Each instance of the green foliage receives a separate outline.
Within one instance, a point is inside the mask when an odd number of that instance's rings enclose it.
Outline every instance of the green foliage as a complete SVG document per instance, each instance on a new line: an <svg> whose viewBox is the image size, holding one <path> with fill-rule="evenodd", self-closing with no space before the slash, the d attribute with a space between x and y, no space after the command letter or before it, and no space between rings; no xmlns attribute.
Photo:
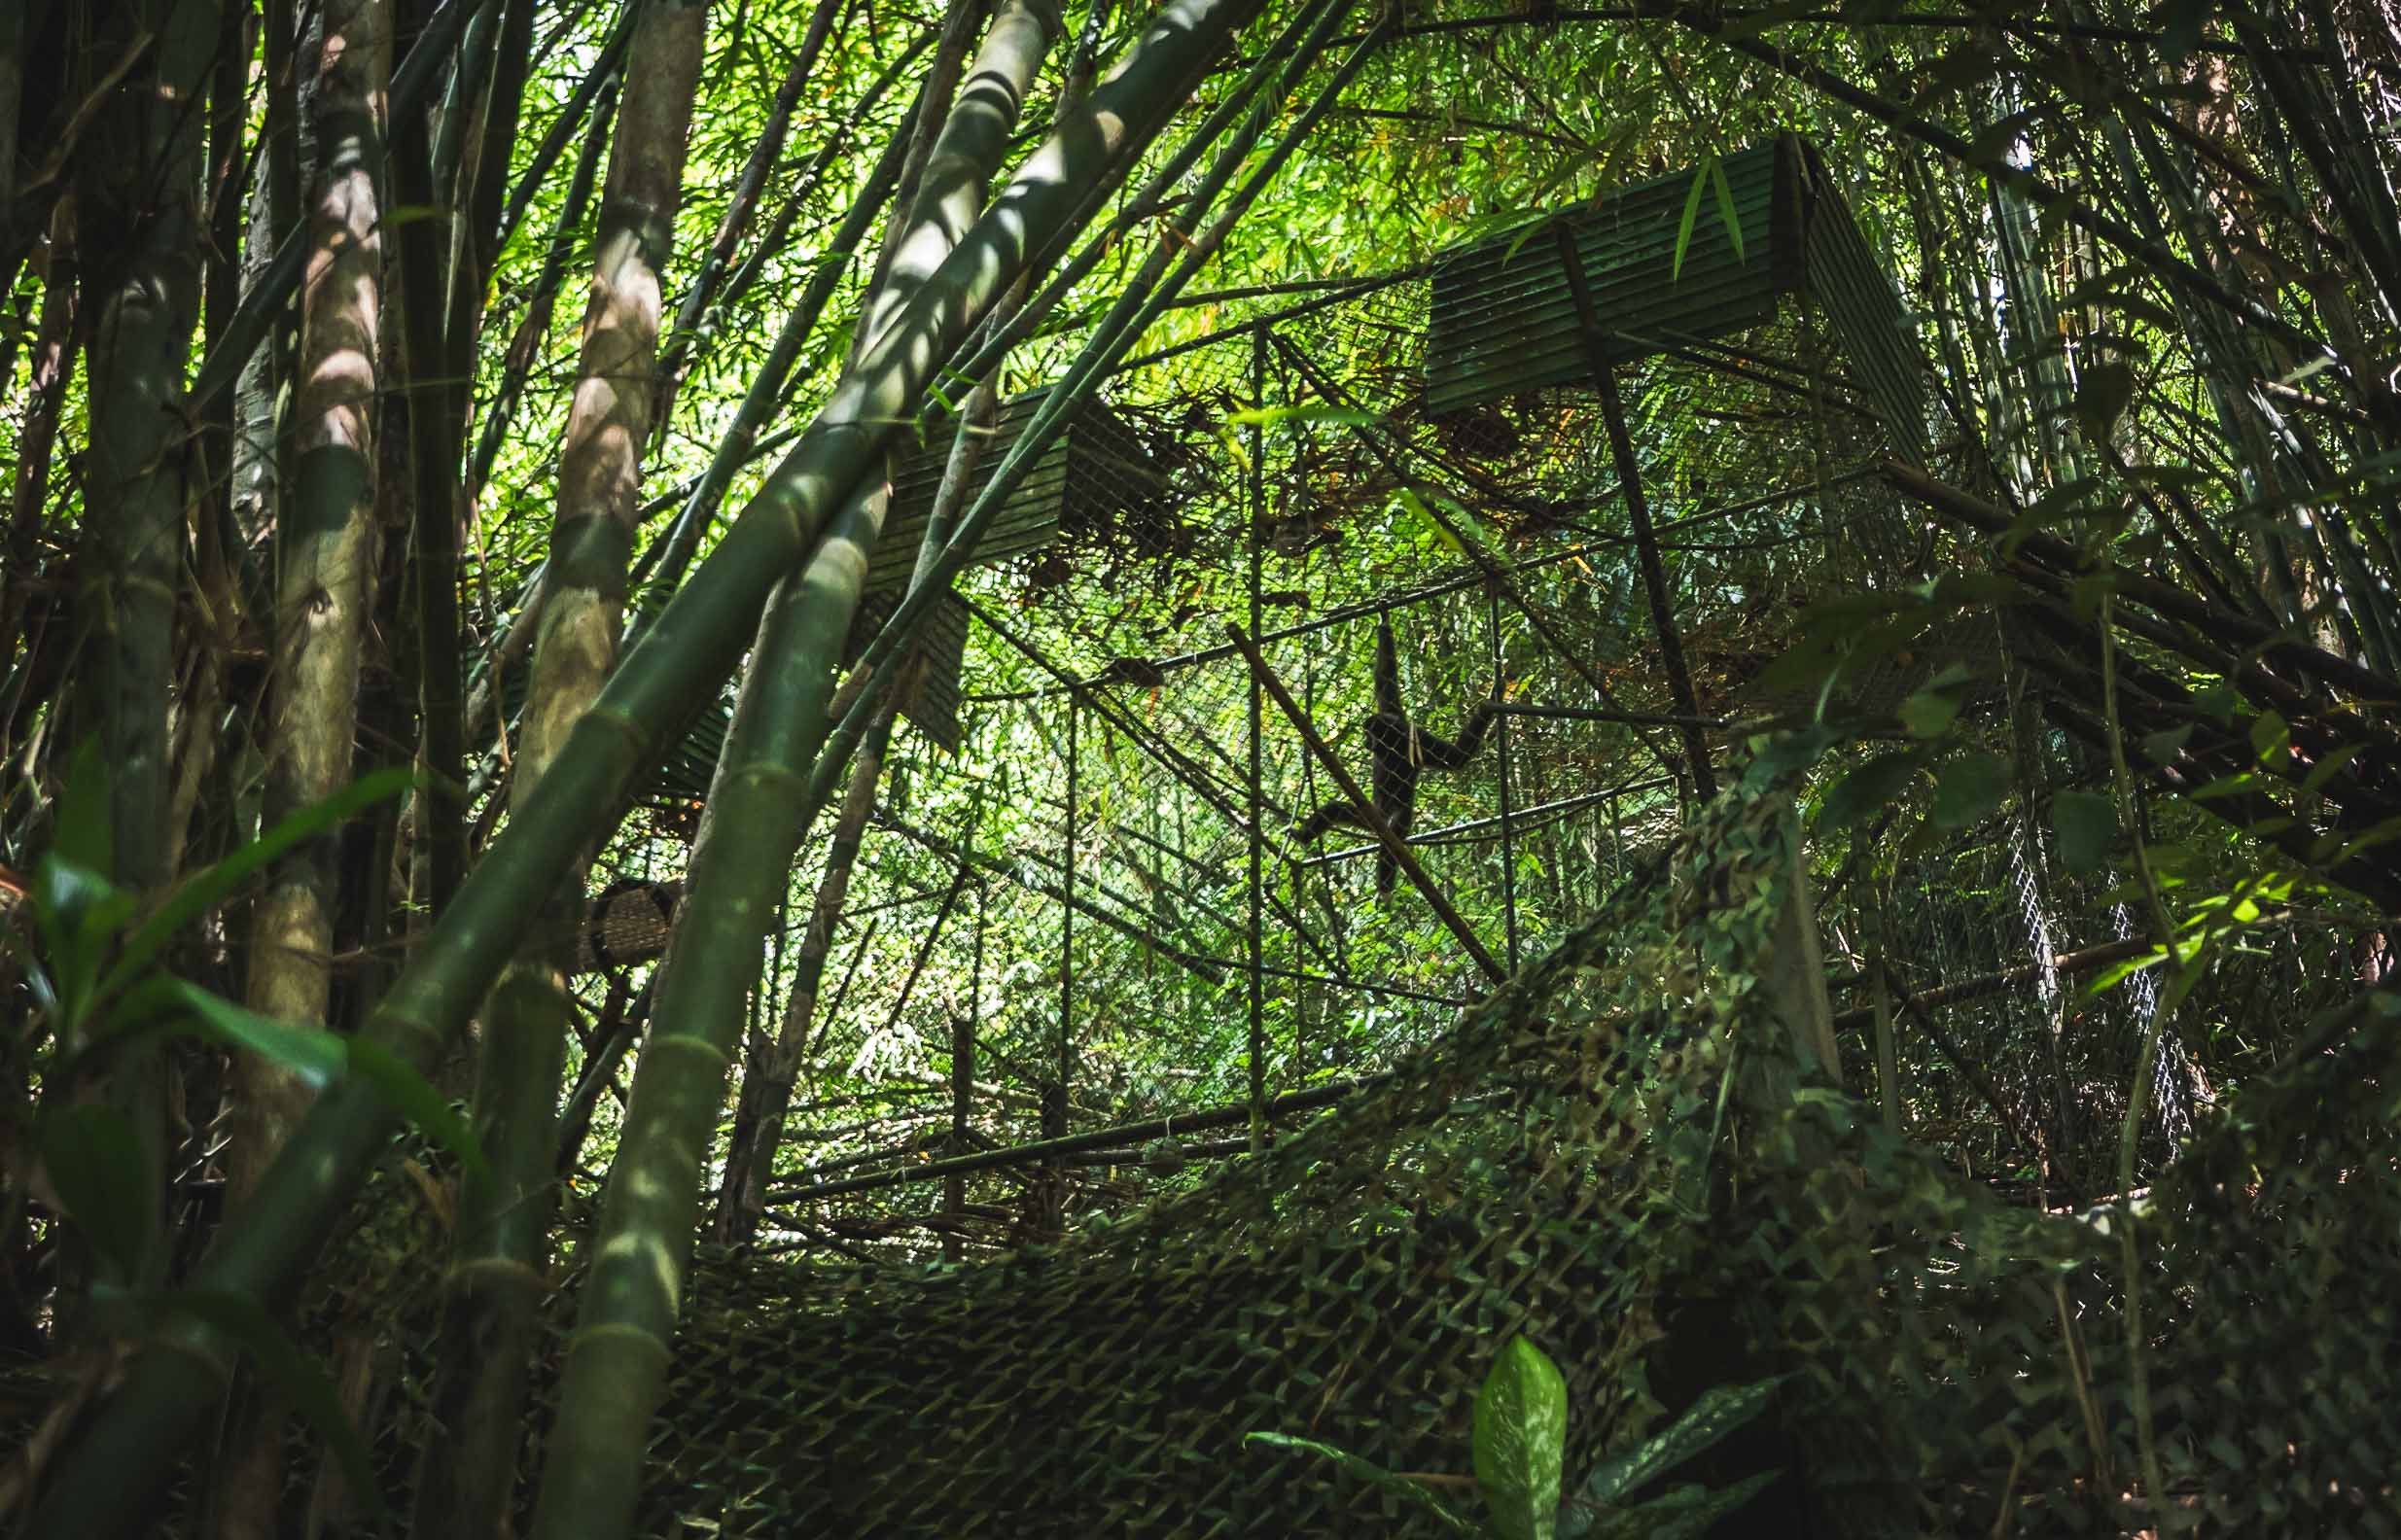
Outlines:
<svg viewBox="0 0 2401 1540"><path fill-rule="evenodd" d="M1764 1414L1782 1379L1736 1386L1712 1386L1671 1424L1601 1462L1571 1501L1559 1527L1559 1540L1677 1540L1701 1534L1719 1519L1737 1511L1776 1479L1776 1472L1761 1472L1715 1491L1695 1483L1682 1483L1642 1505L1628 1503L1634 1494Z"/></svg>
<svg viewBox="0 0 2401 1540"><path fill-rule="evenodd" d="M1733 193L1718 155L1712 153L1704 157L1694 171L1692 183L1680 217L1672 258L1671 280L1680 279L1680 270L1692 238L1704 192L1713 192L1716 209L1738 261L1745 257L1745 240Z"/></svg>
<svg viewBox="0 0 2401 1540"><path fill-rule="evenodd" d="M2063 791L2053 798L2052 816L2061 860L2069 871L2081 874L2099 872L2104 865L2117 829L2115 803L2109 796L2096 792Z"/></svg>
<svg viewBox="0 0 2401 1540"><path fill-rule="evenodd" d="M489 1177L481 1147L456 1110L421 1075L373 1043L340 1036L316 1026L270 1019L165 971L162 959L179 933L281 854L410 785L405 769L372 774L324 803L302 810L188 881L149 915L102 875L110 856L108 770L88 749L60 799L55 837L37 868L29 904L40 948L25 960L28 981L52 1021L59 1044L45 1071L45 1083L62 1089L83 1085L125 1055L167 1038L194 1038L272 1061L319 1091L350 1075L365 1080L422 1132L455 1156L473 1182ZM134 1128L115 1109L56 1099L43 1122L41 1141L50 1181L99 1257L125 1282L139 1276L132 1263L150 1254L152 1204Z"/></svg>
<svg viewBox="0 0 2401 1540"><path fill-rule="evenodd" d="M1394 1496L1407 1506L1435 1520L1451 1533L1471 1537L1480 1533L1476 1526L1454 1513L1436 1498L1422 1480L1394 1471L1328 1444L1266 1430L1255 1430L1245 1435L1248 1441L1309 1454L1330 1461L1335 1467L1374 1488Z"/></svg>
<svg viewBox="0 0 2401 1540"><path fill-rule="evenodd" d="M1677 1540L1700 1534L1719 1518L1736 1511L1776 1477L1764 1472L1717 1491L1687 1482L1642 1503L1631 1501L1638 1491L1763 1414L1779 1381L1712 1388L1672 1424L1603 1459L1563 1506L1562 1478L1570 1410L1566 1382L1554 1361L1524 1337L1513 1337L1494 1359L1473 1405L1472 1453L1476 1486L1488 1519L1482 1526L1464 1521L1435 1498L1422 1479L1395 1472L1324 1442L1268 1431L1251 1431L1246 1440L1315 1455L1440 1522L1453 1533L1501 1540Z"/></svg>
<svg viewBox="0 0 2401 1540"><path fill-rule="evenodd" d="M1474 1410L1472 1452L1476 1478L1494 1532L1502 1540L1551 1540L1556 1526L1568 1414L1567 1385L1556 1365L1526 1338L1516 1337L1503 1347L1479 1391Z"/></svg>

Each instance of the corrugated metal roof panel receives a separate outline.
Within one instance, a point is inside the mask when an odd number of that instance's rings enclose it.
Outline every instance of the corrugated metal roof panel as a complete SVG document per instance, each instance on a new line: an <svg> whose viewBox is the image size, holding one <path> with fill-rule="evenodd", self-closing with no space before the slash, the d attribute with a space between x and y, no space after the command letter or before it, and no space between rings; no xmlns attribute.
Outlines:
<svg viewBox="0 0 2401 1540"><path fill-rule="evenodd" d="M977 564L990 564L1046 546L1065 529L1070 535L1114 527L1117 513L1165 489L1165 477L1127 424L1099 401L1088 401L1071 415L1063 432L1042 454L985 531L974 557ZM951 435L941 422L928 431L926 445L907 456L895 475L893 514L870 561L867 585L870 592L906 586L949 453ZM1046 391L1036 389L1005 403L971 483L971 498L981 491L1012 443L1029 425Z"/></svg>
<svg viewBox="0 0 2401 1540"><path fill-rule="evenodd" d="M959 710L962 698L961 679L970 613L964 603L954 592L936 604L921 622L920 639L926 667L916 689L902 703L901 712L931 742L947 751L956 751L959 741ZM865 595L844 648L845 663L854 663L900 601L900 590L895 589Z"/></svg>
<svg viewBox="0 0 2401 1540"><path fill-rule="evenodd" d="M1582 209L1539 218L1449 256L1435 265L1426 365L1428 416L1438 417L1465 406L1532 389L1581 382L1588 374L1574 299L1548 226L1563 217L1571 232L1611 355L1622 364L1657 351L1652 338L1709 337L1748 329L1774 316L1777 296L1799 280L1800 146L1786 136L1720 160L1744 238L1739 256L1712 189L1705 188L1681 265L1676 265L1675 248L1695 173L1683 171L1631 186Z"/></svg>
<svg viewBox="0 0 2401 1540"><path fill-rule="evenodd" d="M988 527L975 553L976 564L988 564L1047 546L1065 530L1072 534L1112 529L1121 511L1165 491L1167 478L1125 421L1098 401L1088 401L1071 416L1062 434L1044 450ZM861 610L845 646L845 658L855 658L905 590L947 461L952 435L938 422L928 431L925 443L904 456L895 475L893 507L870 560ZM929 670L902 713L939 747L956 749L968 613L955 597L931 611L923 634ZM654 778L654 795L704 798L730 720L730 708L722 703L704 711ZM970 487L979 493L1018 435L1029 425L1046 391L1038 389L1004 402Z"/></svg>
<svg viewBox="0 0 2401 1540"><path fill-rule="evenodd" d="M1911 336L1889 275L1865 242L1817 151L1797 135L1788 134L1720 160L1745 239L1738 257L1712 189L1705 186L1679 274L1674 249L1696 172L1688 169L1628 187L1590 207L1545 214L1440 259L1434 271L1426 356L1426 412L1430 419L1529 390L1589 382L1578 310L1550 228L1563 219L1574 237L1605 345L1614 363L1627 364L1674 346L1751 329L1773 319L1783 294L1804 287L1823 304L1839 344L1901 456L1922 459L1927 442L1922 356Z"/></svg>
<svg viewBox="0 0 2401 1540"><path fill-rule="evenodd" d="M1846 202L1825 181L1822 164L1812 151L1808 162L1815 189L1804 250L1808 290L1822 305L1860 386L1883 421L1894 452L1909 463L1923 465L1928 448L1923 354L1912 336L1890 276L1858 230Z"/></svg>
<svg viewBox="0 0 2401 1540"><path fill-rule="evenodd" d="M930 426L924 444L903 456L894 477L894 500L888 524L870 558L866 582L869 592L904 588L912 573L936 495L943 476L953 438L945 421ZM989 524L975 560L981 565L1049 543L1058 529L1061 498L1077 425L1072 421L1065 432L1047 447ZM1043 393L1038 390L1005 402L970 482L969 502L989 484L993 472L1032 418Z"/></svg>

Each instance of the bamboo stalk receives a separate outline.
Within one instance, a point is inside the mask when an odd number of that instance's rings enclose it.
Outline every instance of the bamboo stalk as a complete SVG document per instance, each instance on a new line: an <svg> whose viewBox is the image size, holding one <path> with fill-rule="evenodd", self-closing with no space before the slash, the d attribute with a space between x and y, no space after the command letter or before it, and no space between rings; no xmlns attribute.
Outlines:
<svg viewBox="0 0 2401 1540"><path fill-rule="evenodd" d="M629 651L537 789L500 833L368 1021L368 1037L415 1066L438 1064L536 917L529 896L546 892L617 816L627 788L732 670L779 576L793 572L929 380L1037 248L1055 238L1094 186L1111 184L1180 106L1232 31L1255 14L1260 0L1167 0L1128 61L1048 137L892 329L843 379L758 496L677 594L643 644ZM123 1382L61 1452L26 1533L42 1540L120 1535L151 1516L154 1495L216 1401L228 1342L214 1329L182 1317L128 1361ZM194 1285L279 1304L394 1127L394 1114L371 1086L355 1079L337 1083L319 1102L264 1181L251 1220L226 1224L192 1276Z"/></svg>
<svg viewBox="0 0 2401 1540"><path fill-rule="evenodd" d="M652 395L626 382L649 380L655 362L664 280L706 34L707 6L646 0L631 19L626 87L601 207L580 368L561 452L559 494L512 797L517 808L532 802L615 663ZM574 1007L566 980L574 967L571 922L582 914L585 865L580 852L538 903L542 923L496 986L478 1050L472 1117L495 1179L463 1195L433 1398L436 1429L419 1461L414 1528L421 1537L496 1533L512 1493L537 1310L544 1293L566 1032Z"/></svg>
<svg viewBox="0 0 2401 1540"><path fill-rule="evenodd" d="M831 667L849 628L891 498L885 478L870 472L857 479L843 512L803 568L766 606L695 845L686 902L659 974L657 1023L641 1058L618 1158L611 1172L590 1272L562 1371L561 1406L532 1526L534 1540L609 1540L631 1531L648 1429L663 1387L704 1167L747 995L757 983L764 926L785 887L803 820L800 798L832 692ZM911 200L891 268L891 293L869 298L860 335L904 332L913 296L936 292L946 259L960 248L1036 73L1059 30L1056 15L1026 0L1003 5L938 134L921 122L917 138L929 142L921 194Z"/></svg>

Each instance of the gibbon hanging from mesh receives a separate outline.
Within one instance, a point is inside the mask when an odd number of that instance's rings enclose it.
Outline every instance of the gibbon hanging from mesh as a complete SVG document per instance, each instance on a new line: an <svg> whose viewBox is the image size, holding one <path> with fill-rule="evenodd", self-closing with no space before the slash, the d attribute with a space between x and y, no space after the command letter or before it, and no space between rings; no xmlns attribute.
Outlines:
<svg viewBox="0 0 2401 1540"><path fill-rule="evenodd" d="M1457 743L1423 728L1409 719L1400 688L1395 639L1388 616L1379 616L1374 682L1375 711L1365 724L1370 794L1375 808L1395 834L1405 839L1413 824L1418 781L1422 770L1455 771L1466 765L1477 753L1501 706L1499 700L1486 700L1472 710ZM1338 823L1368 829L1367 822L1347 799L1326 802L1292 828L1295 841L1314 840ZM1375 886L1380 896L1390 895L1398 868L1391 852L1378 849Z"/></svg>

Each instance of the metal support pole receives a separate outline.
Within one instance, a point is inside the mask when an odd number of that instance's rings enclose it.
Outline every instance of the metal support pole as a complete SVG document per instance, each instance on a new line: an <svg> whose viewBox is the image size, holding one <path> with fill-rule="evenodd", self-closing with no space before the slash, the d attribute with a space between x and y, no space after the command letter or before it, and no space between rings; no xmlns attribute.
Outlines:
<svg viewBox="0 0 2401 1540"><path fill-rule="evenodd" d="M1512 832L1510 768L1511 734L1508 717L1501 713L1495 721L1498 790L1498 806L1507 964L1513 974L1520 966L1520 928L1516 896L1514 837ZM1488 585L1488 621L1491 644L1494 700L1505 700L1507 682L1501 617L1501 595L1498 583Z"/></svg>
<svg viewBox="0 0 2401 1540"><path fill-rule="evenodd" d="M1070 699L1067 722L1067 760L1066 814L1061 879L1063 894L1059 1010L1055 1104L1046 1112L1044 1132L1049 1138L1067 1134L1068 1105L1074 1067L1073 1022L1075 970L1073 958L1079 782L1079 707Z"/></svg>
<svg viewBox="0 0 2401 1540"><path fill-rule="evenodd" d="M1266 1137L1265 1051L1262 916L1264 837L1262 687L1255 676L1252 677L1247 705L1249 819L1247 916L1249 1096L1253 1114L1249 1132L1252 1152L1262 1150ZM1250 429L1248 482L1249 524L1247 630L1254 636L1261 629L1264 502L1263 424L1254 420ZM1253 406L1264 407L1266 341L1263 332L1253 336L1252 364Z"/></svg>
<svg viewBox="0 0 2401 1540"><path fill-rule="evenodd" d="M978 1024L985 931L987 887L978 885L971 957L971 985L966 1009L952 1012L951 1073L952 1108L949 1154L954 1159L969 1153L968 1137L972 1096L976 1032ZM958 1227L964 1222L967 1173L956 1170L944 1176L943 1212L949 1223L941 1237L944 1260L955 1264L963 1259L963 1237Z"/></svg>
<svg viewBox="0 0 2401 1540"><path fill-rule="evenodd" d="M1589 371L1601 399L1607 431L1636 539L1638 555L1664 666L1678 715L1692 719L1699 714L1674 615L1637 462L1582 260L1570 226L1563 220L1553 228L1578 319ZM1681 730L1696 793L1703 802L1714 797L1715 788L1706 737L1698 726L1687 723Z"/></svg>

